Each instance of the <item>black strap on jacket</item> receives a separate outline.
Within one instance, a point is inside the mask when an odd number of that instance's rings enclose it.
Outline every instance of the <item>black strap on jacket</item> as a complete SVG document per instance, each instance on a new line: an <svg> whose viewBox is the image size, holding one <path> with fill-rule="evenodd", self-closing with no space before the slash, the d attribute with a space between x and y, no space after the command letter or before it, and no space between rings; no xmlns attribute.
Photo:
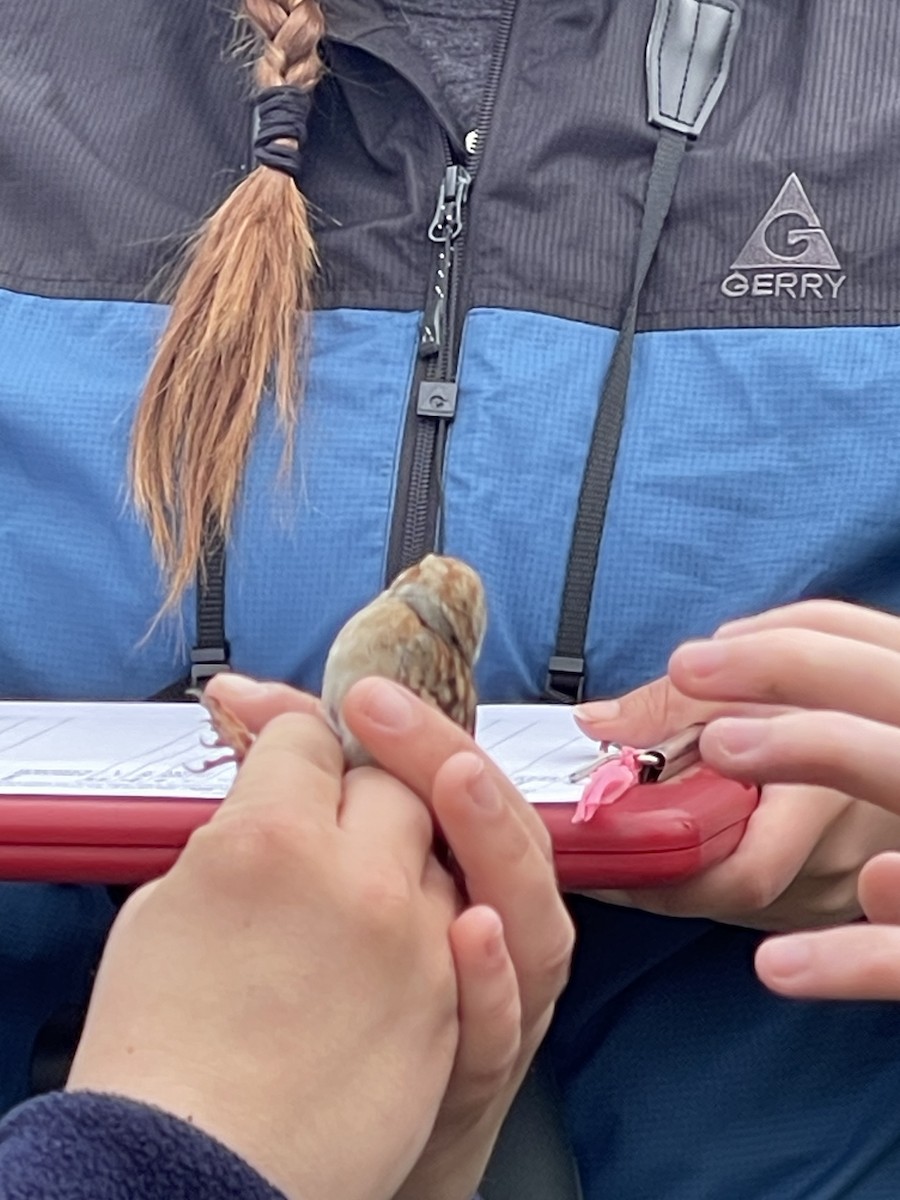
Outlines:
<svg viewBox="0 0 900 1200"><path fill-rule="evenodd" d="M230 651L225 632L225 570L226 556L224 540L220 532L207 530L202 565L197 575L197 628L195 645L191 651L190 687L197 689L215 674L230 669Z"/></svg>
<svg viewBox="0 0 900 1200"><path fill-rule="evenodd" d="M191 699L190 692L201 688L213 675L230 669L230 651L225 632L225 546L222 536L208 529L205 537L202 560L196 579L196 639L190 654L190 675L167 686L152 696L151 700L171 702Z"/></svg>
<svg viewBox="0 0 900 1200"><path fill-rule="evenodd" d="M543 698L554 702L577 703L582 699L585 685L585 645L601 541L624 420L639 306L646 279L660 242L689 140L698 137L725 86L741 15L738 0L657 0L646 52L649 121L660 130L648 181L630 298L612 356L595 421L576 514L556 640L556 650L549 663Z"/></svg>

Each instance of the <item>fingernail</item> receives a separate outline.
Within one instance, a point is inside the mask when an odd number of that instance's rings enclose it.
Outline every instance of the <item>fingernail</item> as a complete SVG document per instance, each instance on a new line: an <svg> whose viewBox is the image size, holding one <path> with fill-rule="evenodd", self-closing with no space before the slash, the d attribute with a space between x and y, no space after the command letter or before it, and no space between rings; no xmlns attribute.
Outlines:
<svg viewBox="0 0 900 1200"><path fill-rule="evenodd" d="M794 978L808 971L813 962L813 949L811 939L800 935L793 935L781 939L777 939L764 943L758 951L758 959L764 966L767 974L780 979Z"/></svg>
<svg viewBox="0 0 900 1200"><path fill-rule="evenodd" d="M710 641L685 643L676 651L681 667L698 676L708 676L716 673L725 665L730 650L726 646Z"/></svg>
<svg viewBox="0 0 900 1200"><path fill-rule="evenodd" d="M402 687L388 680L372 678L368 681L362 707L367 717L376 725L390 732L399 733L410 728L413 724L414 710L410 699Z"/></svg>
<svg viewBox="0 0 900 1200"><path fill-rule="evenodd" d="M498 914L494 913L493 930L489 932L485 940L485 951L487 956L495 963L503 959L504 953L503 924Z"/></svg>
<svg viewBox="0 0 900 1200"><path fill-rule="evenodd" d="M219 681L216 686L216 690L224 687L233 695L242 699L260 698L267 693L269 689L267 684L243 675L223 672L217 677Z"/></svg>
<svg viewBox="0 0 900 1200"><path fill-rule="evenodd" d="M616 721L621 714L621 703L615 699L606 701L596 701L576 706L573 711L576 719L589 723L606 723Z"/></svg>
<svg viewBox="0 0 900 1200"><path fill-rule="evenodd" d="M735 718L719 718L711 726L710 733L717 748L732 758L741 758L760 751L766 735L766 722L762 720Z"/></svg>
<svg viewBox="0 0 900 1200"><path fill-rule="evenodd" d="M466 784L467 793L475 805L486 812L496 812L500 810L502 802L499 790L491 779L483 764L479 762Z"/></svg>

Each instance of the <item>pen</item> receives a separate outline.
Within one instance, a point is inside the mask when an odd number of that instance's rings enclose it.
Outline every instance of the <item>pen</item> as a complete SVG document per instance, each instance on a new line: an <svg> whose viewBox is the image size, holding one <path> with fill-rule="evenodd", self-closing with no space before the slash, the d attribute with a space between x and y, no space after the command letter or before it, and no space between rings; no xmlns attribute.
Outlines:
<svg viewBox="0 0 900 1200"><path fill-rule="evenodd" d="M694 724L655 745L637 752L636 759L641 768L639 782L644 783L665 781L699 760L699 742L703 725ZM621 744L603 741L599 755L588 764L568 776L569 783L577 783L586 780L603 765L620 757L624 749Z"/></svg>

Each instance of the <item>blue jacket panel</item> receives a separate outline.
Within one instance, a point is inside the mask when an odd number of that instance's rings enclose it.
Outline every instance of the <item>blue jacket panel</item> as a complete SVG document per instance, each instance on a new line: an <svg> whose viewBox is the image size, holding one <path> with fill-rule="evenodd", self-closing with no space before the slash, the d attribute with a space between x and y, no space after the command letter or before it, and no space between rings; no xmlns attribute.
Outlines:
<svg viewBox="0 0 900 1200"><path fill-rule="evenodd" d="M900 607L900 580L895 571L900 482L888 453L900 391L900 335L895 327L803 330L687 330L639 334L629 404L601 553L588 642L590 693L614 694L657 674L680 638L709 632L725 619L805 596L842 596ZM183 674L194 633L193 597L186 600L181 620L150 629L162 595L146 536L128 503L124 460L135 400L163 313L152 305L46 299L0 291L0 336L15 349L0 380L0 543L12 568L0 576L0 678L5 695L58 698L148 696ZM401 430L414 361L418 315L356 309L318 313L309 383L290 478L279 479L284 444L268 409L262 419L229 558L227 620L235 667L317 689L325 654L338 625L381 586ZM492 622L478 676L487 701L538 699L552 649L586 441L615 334L584 323L503 309L472 311L463 334L458 417L451 433L444 482L445 548L472 561L485 577Z"/></svg>

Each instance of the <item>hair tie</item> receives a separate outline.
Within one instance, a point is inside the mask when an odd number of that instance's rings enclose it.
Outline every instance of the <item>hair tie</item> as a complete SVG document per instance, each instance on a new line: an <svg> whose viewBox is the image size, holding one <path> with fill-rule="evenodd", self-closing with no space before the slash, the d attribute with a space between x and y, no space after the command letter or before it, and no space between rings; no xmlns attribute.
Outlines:
<svg viewBox="0 0 900 1200"><path fill-rule="evenodd" d="M266 88L257 97L255 107L256 132L253 143L253 151L256 162L288 174L296 180L299 174L302 158L302 149L307 139L307 122L312 103L310 93L289 85ZM296 145L285 145L280 139L291 139Z"/></svg>

